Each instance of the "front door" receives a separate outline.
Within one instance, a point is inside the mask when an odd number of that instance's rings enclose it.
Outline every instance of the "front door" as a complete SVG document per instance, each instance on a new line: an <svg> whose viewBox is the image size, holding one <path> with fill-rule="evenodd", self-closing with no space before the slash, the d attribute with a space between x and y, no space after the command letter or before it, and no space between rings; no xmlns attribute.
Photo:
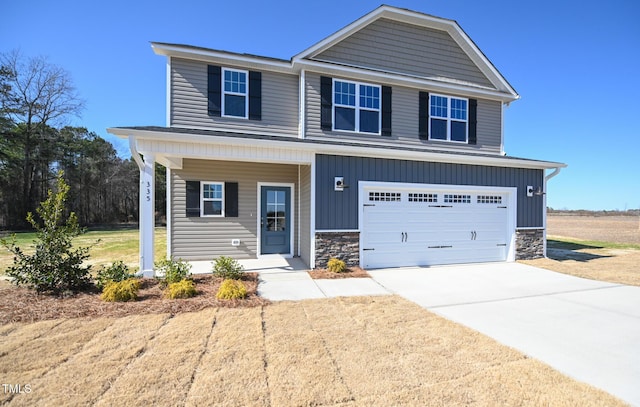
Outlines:
<svg viewBox="0 0 640 407"><path fill-rule="evenodd" d="M290 245L291 227L291 188L282 186L261 186L261 254L291 254Z"/></svg>

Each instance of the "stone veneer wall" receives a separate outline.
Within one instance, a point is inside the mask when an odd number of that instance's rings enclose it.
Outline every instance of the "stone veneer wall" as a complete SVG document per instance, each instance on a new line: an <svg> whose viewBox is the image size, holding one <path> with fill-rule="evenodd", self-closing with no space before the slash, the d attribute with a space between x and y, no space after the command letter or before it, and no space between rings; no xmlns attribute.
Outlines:
<svg viewBox="0 0 640 407"><path fill-rule="evenodd" d="M316 232L315 239L315 266L318 268L325 268L330 258L337 258L344 261L348 267L359 265L359 232Z"/></svg>
<svg viewBox="0 0 640 407"><path fill-rule="evenodd" d="M524 260L540 258L544 256L544 233L543 229L529 229L525 230L516 230L516 260Z"/></svg>

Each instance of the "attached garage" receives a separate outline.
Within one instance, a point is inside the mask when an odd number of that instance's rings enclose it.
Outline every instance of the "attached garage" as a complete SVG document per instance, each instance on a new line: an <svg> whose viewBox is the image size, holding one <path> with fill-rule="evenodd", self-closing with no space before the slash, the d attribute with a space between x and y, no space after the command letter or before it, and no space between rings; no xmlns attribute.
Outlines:
<svg viewBox="0 0 640 407"><path fill-rule="evenodd" d="M365 268L442 265L463 263L513 261L515 257L516 188L476 186L418 184L360 181L359 185L360 253L361 265Z"/></svg>

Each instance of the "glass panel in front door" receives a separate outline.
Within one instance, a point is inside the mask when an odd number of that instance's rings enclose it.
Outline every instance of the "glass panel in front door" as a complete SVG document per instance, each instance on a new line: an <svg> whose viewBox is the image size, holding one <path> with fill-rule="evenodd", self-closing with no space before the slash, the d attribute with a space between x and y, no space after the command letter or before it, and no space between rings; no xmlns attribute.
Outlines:
<svg viewBox="0 0 640 407"><path fill-rule="evenodd" d="M266 218L267 222L266 229L268 231L285 231L286 219L287 216L286 211L286 196L285 191L277 190L267 190L267 211Z"/></svg>

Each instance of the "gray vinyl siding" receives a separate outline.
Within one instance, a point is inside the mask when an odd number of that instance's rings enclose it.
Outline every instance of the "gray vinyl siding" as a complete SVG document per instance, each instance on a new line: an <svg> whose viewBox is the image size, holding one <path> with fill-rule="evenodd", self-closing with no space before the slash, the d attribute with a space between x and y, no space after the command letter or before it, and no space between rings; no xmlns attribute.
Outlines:
<svg viewBox="0 0 640 407"><path fill-rule="evenodd" d="M300 203L299 207L300 231L300 257L306 265L310 264L311 256L311 227L310 223L311 217L311 166L300 166Z"/></svg>
<svg viewBox="0 0 640 407"><path fill-rule="evenodd" d="M267 131L287 135L297 136L298 130L298 118L299 80L297 75L291 75L262 71L262 120L252 120L218 117L212 117L208 115L207 82L207 63L183 59L171 58L171 88L170 125L182 127L218 128L222 126L231 131L245 131L256 132ZM242 67L224 66L230 68L247 69Z"/></svg>
<svg viewBox="0 0 640 407"><path fill-rule="evenodd" d="M391 137L358 133L327 131L321 130L320 115L320 73L306 72L306 137L312 139L331 139L337 141L360 141L399 144L414 147L420 146L440 148L451 148L463 151L474 151L492 153L501 153L502 110L501 102L483 99L478 99L477 116L477 144L473 145L438 141L420 140L419 135L419 89L396 86L392 87L392 133Z"/></svg>
<svg viewBox="0 0 640 407"><path fill-rule="evenodd" d="M491 186L502 187L517 187L517 227L543 227L542 215L543 203L543 196L526 197L526 186L543 186L543 170L495 167L459 164L426 162L343 156L316 155L316 230L358 229L358 181L396 182L434 184ZM335 176L343 176L346 185L351 186L342 192L334 192L333 181Z"/></svg>
<svg viewBox="0 0 640 407"><path fill-rule="evenodd" d="M371 68L398 73L404 73L429 78L448 78L469 83L495 88L447 32L385 19L379 19L313 58L320 60L336 62L354 66Z"/></svg>
<svg viewBox="0 0 640 407"><path fill-rule="evenodd" d="M297 184L298 174L298 165L292 165L242 162L184 159L182 170L172 170L171 189L173 200L171 208L171 244L173 257L188 260L210 260L218 256L224 255L239 259L256 258L258 251L257 243L258 189L258 182L291 183ZM186 181L238 182L239 216L234 218L202 217L186 217ZM237 247L231 246L231 239L241 239L241 244ZM297 208L298 186L295 185L294 208ZM297 232L292 243L295 253L297 253ZM297 209L294 230L298 229Z"/></svg>

